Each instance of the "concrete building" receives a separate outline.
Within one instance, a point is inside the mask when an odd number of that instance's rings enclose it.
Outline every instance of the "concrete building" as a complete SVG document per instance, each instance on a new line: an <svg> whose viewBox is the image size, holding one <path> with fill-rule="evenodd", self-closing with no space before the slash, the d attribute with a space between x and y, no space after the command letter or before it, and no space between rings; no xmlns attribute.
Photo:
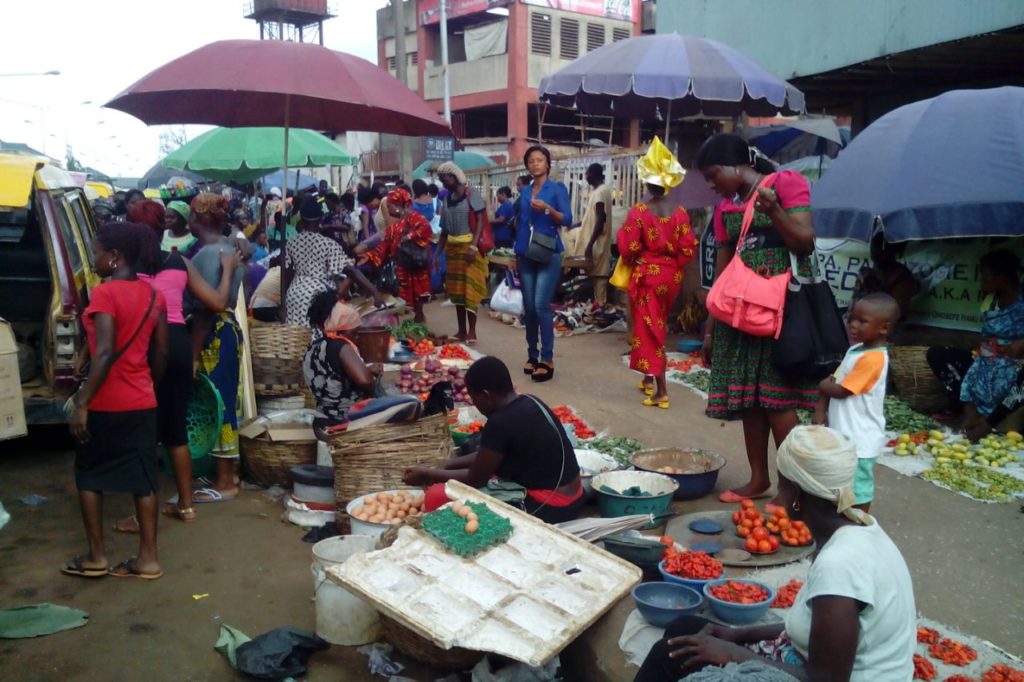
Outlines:
<svg viewBox="0 0 1024 682"><path fill-rule="evenodd" d="M597 137L606 143L627 144L630 131L629 121L583 121L573 112L548 110L542 119L536 89L542 77L592 50L613 41L623 40L641 32L644 15L653 29L653 10L643 11L641 0L446 0L452 129L462 145L502 162L519 158L532 141ZM406 83L440 112L444 111L439 0L405 0L403 36L407 63ZM392 6L377 11L378 64L397 76L397 34ZM397 166L398 151L396 142L383 135L377 159L364 159L364 169L384 173ZM413 155L416 164L423 158L422 152Z"/></svg>
<svg viewBox="0 0 1024 682"><path fill-rule="evenodd" d="M713 0L674 0L660 3L655 25L659 33L675 32L716 39L741 51L773 73L790 81L805 93L809 111L852 116L854 133L893 108L953 89L1024 85L1024 3L1019 0L858 0L783 0L769 4L760 0L736 0L726 3Z"/></svg>

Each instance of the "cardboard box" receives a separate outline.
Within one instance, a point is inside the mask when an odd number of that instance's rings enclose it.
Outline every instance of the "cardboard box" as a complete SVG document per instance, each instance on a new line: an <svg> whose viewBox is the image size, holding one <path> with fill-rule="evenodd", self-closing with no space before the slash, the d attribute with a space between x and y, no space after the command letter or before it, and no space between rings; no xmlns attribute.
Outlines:
<svg viewBox="0 0 1024 682"><path fill-rule="evenodd" d="M17 346L13 329L8 321L0 319L0 440L6 440L24 436L28 433L23 400Z"/></svg>
<svg viewBox="0 0 1024 682"><path fill-rule="evenodd" d="M239 434L243 438L268 440L274 442L290 442L297 441L301 442L316 441L316 436L311 426L304 424L279 424L269 423L266 419L259 418L240 429Z"/></svg>

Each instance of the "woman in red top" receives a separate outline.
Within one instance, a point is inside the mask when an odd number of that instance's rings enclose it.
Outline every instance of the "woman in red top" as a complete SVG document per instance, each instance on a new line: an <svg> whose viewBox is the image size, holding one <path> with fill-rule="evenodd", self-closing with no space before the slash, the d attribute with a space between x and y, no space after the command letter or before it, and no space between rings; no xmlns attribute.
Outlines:
<svg viewBox="0 0 1024 682"><path fill-rule="evenodd" d="M388 211L395 222L388 227L383 240L377 247L369 251L359 260L358 266L369 262L378 267L388 258L396 260L396 274L399 284L399 293L401 298L415 307L415 322L424 323L423 302L429 299L431 291L429 274L430 258L430 245L432 234L430 223L417 211L409 210L413 200L407 190L399 188L391 192L387 198ZM416 252L421 253L424 261L420 267L410 260L410 254L414 257ZM357 252L365 248L359 245ZM403 247L404 242L410 243Z"/></svg>
<svg viewBox="0 0 1024 682"><path fill-rule="evenodd" d="M633 331L631 342L630 368L644 375L639 388L649 395L641 404L667 409L669 405L666 377L667 359L665 349L668 319L672 306L682 287L683 269L694 257L697 243L686 210L668 198L668 190L680 184L684 177L684 169L656 136L647 154L637 162L638 174L650 193L650 199L639 203L631 209L616 238L620 256L632 269L628 292Z"/></svg>
<svg viewBox="0 0 1024 682"><path fill-rule="evenodd" d="M154 235L142 226L126 223L107 223L92 240L94 270L108 281L94 288L83 321L87 335L91 362L86 382L76 394L70 423L71 433L79 444L75 462L75 477L89 548L88 554L76 557L60 569L66 574L87 577L115 576L154 579L163 575L157 560L157 430L155 385L159 383L166 365L167 347L166 303L162 294L136 277L136 266L141 253L153 248ZM103 544L102 507L104 492L125 492L133 494L141 532L138 555L110 569Z"/></svg>

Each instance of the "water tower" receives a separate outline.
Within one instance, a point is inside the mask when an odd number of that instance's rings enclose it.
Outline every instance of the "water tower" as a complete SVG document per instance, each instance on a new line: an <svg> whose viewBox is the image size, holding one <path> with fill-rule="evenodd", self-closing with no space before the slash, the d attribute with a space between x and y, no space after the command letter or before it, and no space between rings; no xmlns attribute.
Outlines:
<svg viewBox="0 0 1024 682"><path fill-rule="evenodd" d="M283 40L298 42L318 42L323 46L323 22L337 15L329 5L328 0L253 0L245 6L245 18L256 20L260 26L260 39Z"/></svg>

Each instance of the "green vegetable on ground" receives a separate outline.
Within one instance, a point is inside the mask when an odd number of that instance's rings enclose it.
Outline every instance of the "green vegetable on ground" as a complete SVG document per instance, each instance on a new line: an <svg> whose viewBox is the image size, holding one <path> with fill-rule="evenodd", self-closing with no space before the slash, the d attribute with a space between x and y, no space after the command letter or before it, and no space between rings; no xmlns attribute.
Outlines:
<svg viewBox="0 0 1024 682"><path fill-rule="evenodd" d="M905 402L894 396L886 396L884 403L884 414L886 422L886 430L895 431L902 433L911 433L934 430L939 428L938 424L928 416L915 411Z"/></svg>
<svg viewBox="0 0 1024 682"><path fill-rule="evenodd" d="M397 325L390 325L387 327L393 337L399 340L409 339L415 342L418 342L430 336L430 332L428 328L421 323L414 322L413 320L405 320Z"/></svg>
<svg viewBox="0 0 1024 682"><path fill-rule="evenodd" d="M583 448L596 451L612 457L621 465L630 465L630 456L643 449L643 445L637 440L627 437L611 437L607 438L595 438L583 441L580 444Z"/></svg>
<svg viewBox="0 0 1024 682"><path fill-rule="evenodd" d="M1024 482L1012 476L983 467L973 465L958 467L941 464L920 474L922 478L936 482L955 491L964 493L979 500L997 502L1009 502L1016 496L1024 494Z"/></svg>

